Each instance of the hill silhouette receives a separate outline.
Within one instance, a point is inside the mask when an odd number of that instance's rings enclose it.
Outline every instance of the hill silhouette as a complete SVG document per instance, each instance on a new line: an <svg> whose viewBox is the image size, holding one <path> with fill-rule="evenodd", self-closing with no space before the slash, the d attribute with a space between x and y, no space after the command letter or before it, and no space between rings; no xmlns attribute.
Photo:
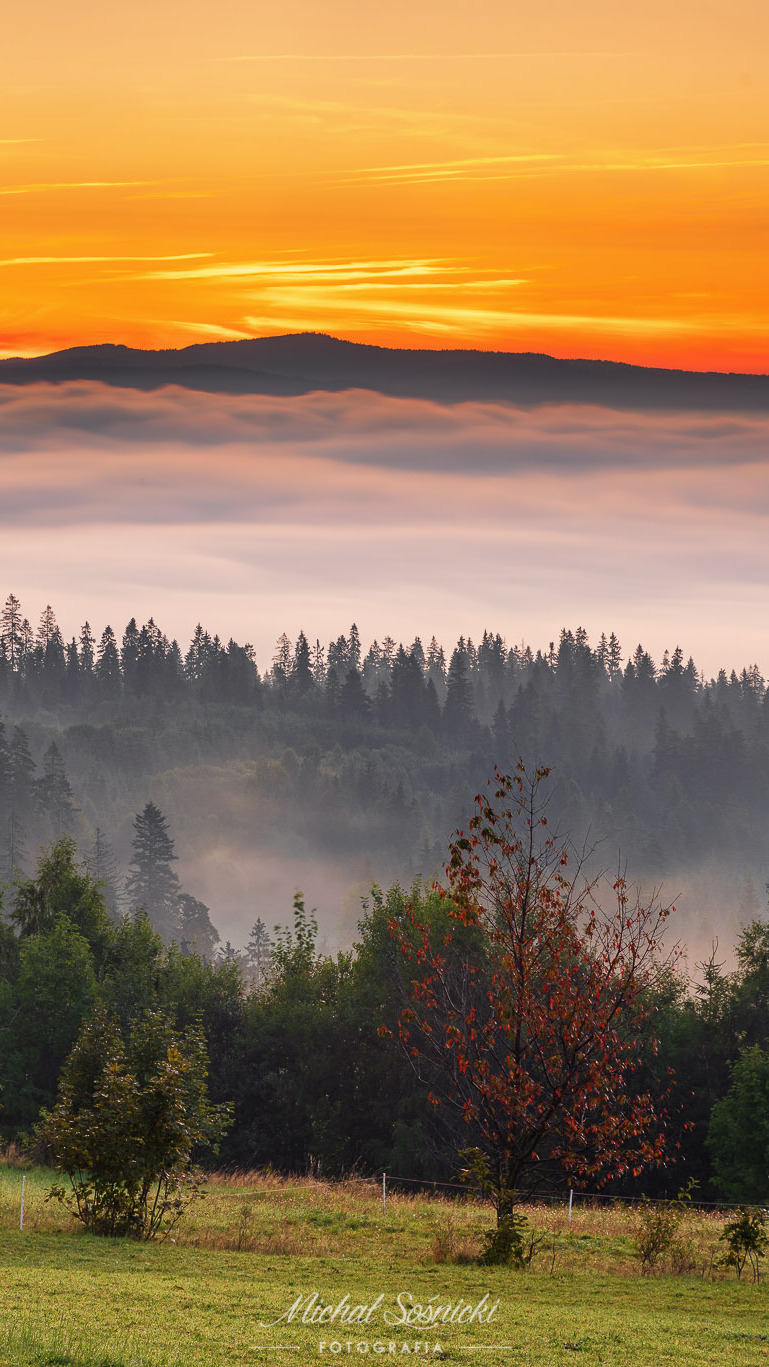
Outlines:
<svg viewBox="0 0 769 1367"><path fill-rule="evenodd" d="M0 362L0 383L22 385L43 381L90 380L147 391L171 384L214 393L288 395L362 388L394 396L430 399L441 402L504 401L520 404L579 402L634 409L686 409L728 411L769 411L769 375L702 372L645 367L610 361L556 359L545 354L459 350L405 350L353 343L314 332L264 338L197 344L175 350L150 351L109 344L73 348L36 358L13 358Z"/></svg>

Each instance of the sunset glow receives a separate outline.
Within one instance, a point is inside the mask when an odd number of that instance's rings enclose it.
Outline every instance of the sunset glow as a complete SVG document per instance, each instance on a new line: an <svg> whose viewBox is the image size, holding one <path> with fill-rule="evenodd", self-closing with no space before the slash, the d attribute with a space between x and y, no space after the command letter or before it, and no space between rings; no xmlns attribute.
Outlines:
<svg viewBox="0 0 769 1367"><path fill-rule="evenodd" d="M308 329L388 345L544 351L692 368L766 371L769 307L766 243L769 124L764 68L769 10L752 0L705 6L690 0L625 9L597 0L576 7L560 0L530 10L503 4L395 3L375 13L344 0L327 9L305 0L271 8L230 0L215 9L192 0L182 16L173 0L138 0L130 12L76 0L67 7L47 0L4 17L0 114L0 355L30 355L104 340L151 348Z"/></svg>

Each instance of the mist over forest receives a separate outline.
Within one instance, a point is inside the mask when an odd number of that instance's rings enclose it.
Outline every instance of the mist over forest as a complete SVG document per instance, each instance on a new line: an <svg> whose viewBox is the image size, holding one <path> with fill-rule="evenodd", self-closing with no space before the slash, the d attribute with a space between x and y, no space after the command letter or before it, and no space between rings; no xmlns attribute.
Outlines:
<svg viewBox="0 0 769 1367"><path fill-rule="evenodd" d="M728 953L741 927L761 912L767 875L766 830L769 813L769 703L765 681L755 665L706 679L678 645L656 662L641 644L621 642L611 630L592 642L582 628L563 628L554 642L512 645L490 630L479 640L363 641L355 624L329 642L281 635L271 659L258 661L249 643L226 642L200 625L189 642L170 641L154 619L94 631L86 621L78 637L66 641L49 606L34 629L12 593L0 617L0 883L31 876L41 847L69 834L92 872L107 881L114 915L131 908L127 890L137 815L151 802L161 813L175 848L180 886L192 905L207 907L223 953L241 950L258 919L270 928L288 920L297 888L317 911L323 947L330 951L355 941L362 900L374 881L383 887L438 875L452 831L466 823L475 797L495 768L511 770L519 757L553 767L552 820L580 846L595 846L592 863L626 865L631 879L659 885L678 908L672 932L688 946L690 963L707 956L714 938ZM168 940L175 928L158 926Z"/></svg>

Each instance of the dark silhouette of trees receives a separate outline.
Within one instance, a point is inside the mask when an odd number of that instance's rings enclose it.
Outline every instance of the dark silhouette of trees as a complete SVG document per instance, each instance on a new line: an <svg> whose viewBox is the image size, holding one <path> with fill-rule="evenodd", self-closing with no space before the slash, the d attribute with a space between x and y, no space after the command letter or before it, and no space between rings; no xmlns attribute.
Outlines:
<svg viewBox="0 0 769 1367"><path fill-rule="evenodd" d="M178 925L179 941L183 952L195 952L203 959L212 961L221 937L211 921L209 908L199 900L186 893L180 893L178 897Z"/></svg>

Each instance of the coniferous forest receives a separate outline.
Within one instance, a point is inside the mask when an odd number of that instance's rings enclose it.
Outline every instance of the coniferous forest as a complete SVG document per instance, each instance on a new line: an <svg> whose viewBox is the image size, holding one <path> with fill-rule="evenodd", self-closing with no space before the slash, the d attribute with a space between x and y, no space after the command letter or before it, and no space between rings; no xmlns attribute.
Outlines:
<svg viewBox="0 0 769 1367"><path fill-rule="evenodd" d="M681 900L681 918L670 925L688 952L655 988L649 1012L660 1044L639 1062L646 1082L670 1117L672 1169L643 1174L641 1190L673 1190L692 1175L710 1195L761 1200L769 1128L758 1101L769 1094L769 929L764 918L769 787L769 704L765 682L755 666L706 679L678 646L660 660L608 633L592 643L583 629L565 629L545 648L509 644L492 631L446 648L436 640L363 644L356 626L329 643L281 636L271 661L258 662L252 647L196 629L190 644L169 640L154 620L64 638L49 606L34 629L11 594L0 618L0 1131L5 1139L30 1138L42 1108L52 1106L60 1072L84 1021L100 1002L126 1026L142 1011L162 1008L181 1030L201 1019L209 1050L211 1098L235 1106L221 1157L228 1163L303 1170L312 1162L328 1173L378 1169L426 1179L448 1175L454 1151L394 1039L407 979L391 932L410 904L437 927L445 907L431 883L494 766L509 773L519 761L552 765L551 810L555 823L594 864L620 864ZM304 889L281 902L272 870ZM742 1154L747 1133L757 1157Z"/></svg>

